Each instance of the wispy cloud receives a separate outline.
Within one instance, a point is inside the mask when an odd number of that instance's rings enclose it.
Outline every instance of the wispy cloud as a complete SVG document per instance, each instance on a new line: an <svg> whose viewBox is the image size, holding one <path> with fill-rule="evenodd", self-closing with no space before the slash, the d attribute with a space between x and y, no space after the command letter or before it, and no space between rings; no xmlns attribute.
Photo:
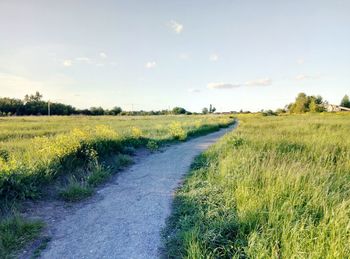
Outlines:
<svg viewBox="0 0 350 259"><path fill-rule="evenodd" d="M302 58L300 58L296 60L297 64L301 65L305 63L305 60Z"/></svg>
<svg viewBox="0 0 350 259"><path fill-rule="evenodd" d="M268 86L272 84L272 80L269 78L262 78L264 79L260 79L248 81L244 84L247 86Z"/></svg>
<svg viewBox="0 0 350 259"><path fill-rule="evenodd" d="M151 62L147 62L145 65L146 68L149 69L156 67L156 65L157 65L155 61L149 61Z"/></svg>
<svg viewBox="0 0 350 259"><path fill-rule="evenodd" d="M191 88L189 88L188 91L190 93L198 93L201 91L199 89Z"/></svg>
<svg viewBox="0 0 350 259"><path fill-rule="evenodd" d="M313 80L320 79L321 76L319 74L317 75L310 75L304 74L300 74L296 76L295 79L295 80L299 81L308 80Z"/></svg>
<svg viewBox="0 0 350 259"><path fill-rule="evenodd" d="M73 64L72 60L68 59L67 59L63 61L63 66L68 67L72 66Z"/></svg>
<svg viewBox="0 0 350 259"><path fill-rule="evenodd" d="M100 52L100 54L99 54L101 58L107 58L107 56L104 52Z"/></svg>
<svg viewBox="0 0 350 259"><path fill-rule="evenodd" d="M29 77L15 74L3 73L0 72L1 97L11 97L22 98L26 94L32 93L36 91L40 91L47 98L54 97L56 98L67 97L67 93L71 86L74 82L74 80L70 78L63 75L57 74L51 76L53 77L46 78L40 81Z"/></svg>
<svg viewBox="0 0 350 259"><path fill-rule="evenodd" d="M172 28L175 33L180 34L183 30L184 26L178 22L174 20L171 20L170 23L171 28Z"/></svg>
<svg viewBox="0 0 350 259"><path fill-rule="evenodd" d="M78 62L91 63L91 62L90 58L86 57L78 57L74 59Z"/></svg>
<svg viewBox="0 0 350 259"><path fill-rule="evenodd" d="M262 78L264 79L260 79L248 81L244 83L234 83L220 82L210 83L206 86L210 89L230 89L242 87L247 86L268 86L272 84L272 80L269 78Z"/></svg>
<svg viewBox="0 0 350 259"><path fill-rule="evenodd" d="M217 82L215 83L210 83L206 86L210 89L228 89L237 88L243 85L237 84L227 83L221 82Z"/></svg>
<svg viewBox="0 0 350 259"><path fill-rule="evenodd" d="M215 62L219 60L219 56L216 54L211 54L209 58L210 61Z"/></svg>
<svg viewBox="0 0 350 259"><path fill-rule="evenodd" d="M189 54L185 53L181 53L179 56L180 59L184 60L188 60L190 58Z"/></svg>

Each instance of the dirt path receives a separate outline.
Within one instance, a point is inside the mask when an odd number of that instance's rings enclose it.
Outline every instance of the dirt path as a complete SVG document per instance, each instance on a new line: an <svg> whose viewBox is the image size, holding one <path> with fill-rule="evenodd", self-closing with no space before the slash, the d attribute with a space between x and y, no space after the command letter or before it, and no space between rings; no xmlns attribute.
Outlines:
<svg viewBox="0 0 350 259"><path fill-rule="evenodd" d="M232 130L233 126L208 135L192 139L186 142L168 147L164 152L155 153L145 157L129 168L119 174L115 181L98 191L99 199L80 208L54 226L53 237L46 250L42 251L42 258L129 258L157 258L159 254L159 248L161 244L160 230L164 227L165 221L170 213L173 192L190 166L195 156L201 153L228 131Z"/></svg>

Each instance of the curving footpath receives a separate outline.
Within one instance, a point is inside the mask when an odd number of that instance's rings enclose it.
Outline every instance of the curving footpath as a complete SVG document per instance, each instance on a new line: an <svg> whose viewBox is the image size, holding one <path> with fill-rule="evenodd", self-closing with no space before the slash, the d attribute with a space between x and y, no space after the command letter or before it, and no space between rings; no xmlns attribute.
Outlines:
<svg viewBox="0 0 350 259"><path fill-rule="evenodd" d="M170 146L163 152L155 153L145 157L118 175L115 180L99 191L99 199L82 207L55 225L52 239L47 248L41 253L42 258L118 258L122 259L139 258L158 258L161 241L160 232L165 225L166 218L170 215L173 192L180 183L183 176L187 173L194 158L218 140L218 139L236 126L231 126L225 129L200 137L195 138L180 144Z"/></svg>

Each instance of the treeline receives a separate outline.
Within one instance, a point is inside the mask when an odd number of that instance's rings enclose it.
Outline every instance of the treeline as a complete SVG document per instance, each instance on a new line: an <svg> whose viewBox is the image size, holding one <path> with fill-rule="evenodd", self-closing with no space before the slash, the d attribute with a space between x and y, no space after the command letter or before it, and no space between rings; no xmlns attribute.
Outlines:
<svg viewBox="0 0 350 259"><path fill-rule="evenodd" d="M19 99L5 97L0 99L0 116L13 116L36 115L89 115L93 116L110 115L140 116L149 115L187 114L188 115L192 113L181 107L176 107L171 110L149 111L124 111L119 107L117 106L111 109L104 109L101 107L92 107L89 109L77 109L73 106L55 102L44 101L41 93L37 92L32 95L26 95L23 100Z"/></svg>
<svg viewBox="0 0 350 259"><path fill-rule="evenodd" d="M304 113L311 112L315 113L316 112L323 112L327 111L328 101L324 100L322 96L318 95L319 96L312 96L314 95L309 96L304 93L299 93L296 98L295 101L287 105L286 105L284 109L277 109L276 111L268 110L262 110L261 113L265 116L270 116L277 115L283 113L299 114ZM348 95L345 95L342 99L339 106L343 107L350 108L350 100Z"/></svg>
<svg viewBox="0 0 350 259"><path fill-rule="evenodd" d="M287 106L287 110L291 113L295 113L316 112L322 112L326 110L326 106L327 102L323 100L323 99L320 95L316 96L308 96L304 93L299 93L295 100L296 101L292 103Z"/></svg>
<svg viewBox="0 0 350 259"><path fill-rule="evenodd" d="M11 116L15 115L19 116L28 115L68 115L79 114L98 115L101 113L101 109L105 112L102 108L94 108L81 110L77 109L73 106L60 103L45 101L42 100L42 96L38 91L33 95L26 95L23 100L19 99L5 97L0 99L0 116ZM121 113L121 110L117 112Z"/></svg>
<svg viewBox="0 0 350 259"><path fill-rule="evenodd" d="M296 113L317 112L323 112L327 110L328 102L329 101L324 100L322 96L318 95L319 96L309 96L304 93L299 93L296 98L294 102L286 106L286 110L290 113ZM345 95L342 99L339 104L339 106L343 107L350 108L350 101L348 95Z"/></svg>
<svg viewBox="0 0 350 259"><path fill-rule="evenodd" d="M54 115L67 115L76 113L78 111L70 105L66 105L61 103L49 103L42 100L42 96L38 91L33 95L26 95L23 100L19 99L11 98L0 98L0 115L4 116L19 115L19 116L24 115L47 115L50 109L50 113Z"/></svg>

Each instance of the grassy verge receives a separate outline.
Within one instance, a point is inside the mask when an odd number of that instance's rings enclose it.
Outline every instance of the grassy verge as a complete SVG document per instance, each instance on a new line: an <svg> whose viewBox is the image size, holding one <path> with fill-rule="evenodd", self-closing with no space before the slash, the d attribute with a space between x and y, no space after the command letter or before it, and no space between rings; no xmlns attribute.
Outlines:
<svg viewBox="0 0 350 259"><path fill-rule="evenodd" d="M0 225L0 258L11 258L14 256L14 252L24 247L26 243L37 238L40 234L41 230L43 227L43 223L38 221L31 221L23 219L19 216L15 215L15 216L1 220Z"/></svg>
<svg viewBox="0 0 350 259"><path fill-rule="evenodd" d="M85 170L78 170L79 173L75 175L74 174L68 178L59 192L59 196L64 200L68 202L74 202L79 201L91 196L94 192L94 188L102 184L108 180L113 174L122 169L133 162L131 156L124 154L120 154L118 155L114 155L108 159L109 166L100 163L96 161Z"/></svg>
<svg viewBox="0 0 350 259"><path fill-rule="evenodd" d="M275 117L241 116L239 128L226 136L218 143L196 159L192 169L183 186L176 195L173 212L165 232L165 240L168 257L175 258L350 258L350 140L348 136L350 128L350 116L339 114L323 114Z"/></svg>

